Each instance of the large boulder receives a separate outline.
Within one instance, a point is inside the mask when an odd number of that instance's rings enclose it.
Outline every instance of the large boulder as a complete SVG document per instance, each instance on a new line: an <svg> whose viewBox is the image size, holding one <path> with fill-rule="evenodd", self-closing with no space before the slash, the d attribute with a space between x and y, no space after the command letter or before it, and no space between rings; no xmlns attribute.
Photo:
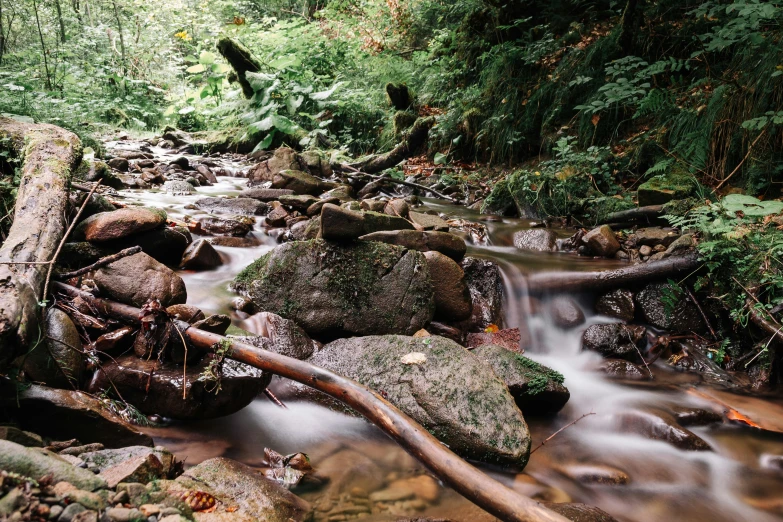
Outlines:
<svg viewBox="0 0 783 522"><path fill-rule="evenodd" d="M118 239L159 227L166 222L167 216L163 210L140 207L129 207L109 212L101 212L86 219L77 226L73 234L74 239L84 239L90 242L99 243Z"/></svg>
<svg viewBox="0 0 783 522"><path fill-rule="evenodd" d="M130 355L104 363L90 384L90 392L95 393L108 389L117 390L125 400L136 406L143 413L178 419L200 419L220 417L236 412L248 405L268 385L269 377L260 370L232 360L224 360L218 382L207 380L202 375L208 368L209 362L208 358L196 364L187 366L185 383L183 383L183 365L166 362L158 363L154 357L147 361Z"/></svg>
<svg viewBox="0 0 783 522"><path fill-rule="evenodd" d="M530 446L530 436L524 419L505 385L483 361L455 342L439 336L419 338L390 335L343 339L327 344L310 359L311 363L355 380L383 394L392 403L413 418L457 453L468 458L519 468L524 467L527 462Z"/></svg>
<svg viewBox="0 0 783 522"><path fill-rule="evenodd" d="M111 448L132 445L152 446L152 439L111 411L108 404L82 392L31 385L22 389L14 389L10 383L0 385L1 403L5 412L23 428L42 435L67 439L74 438L85 444L90 443L99 443Z"/></svg>
<svg viewBox="0 0 783 522"><path fill-rule="evenodd" d="M252 299L259 310L271 312L294 321L310 334L334 334L347 333L359 335L394 333L412 334L427 324L434 315L434 297L426 261L420 252L376 242L361 242L349 246L318 240L285 243L266 254L242 271L235 279L233 287L237 292Z"/></svg>
<svg viewBox="0 0 783 522"><path fill-rule="evenodd" d="M46 338L43 342L39 343L29 352L25 358L24 370L28 379L56 387L67 388L80 386L85 361L85 357L79 332L70 317L60 309L52 308L47 311L44 325Z"/></svg>
<svg viewBox="0 0 783 522"><path fill-rule="evenodd" d="M256 165L248 174L249 183L254 184L259 184L265 182L272 181L279 172L286 170L300 170L302 167L296 152L292 149L287 147L281 147L275 150L272 157Z"/></svg>
<svg viewBox="0 0 783 522"><path fill-rule="evenodd" d="M413 225L403 218L371 211L357 212L332 204L325 204L322 208L320 216L320 236L324 239L349 241L375 232L399 230L413 230Z"/></svg>
<svg viewBox="0 0 783 522"><path fill-rule="evenodd" d="M508 387L517 404L524 414L549 414L558 412L564 407L570 397L570 391L563 385L564 379L563 375L524 356L500 346L490 344L477 347L472 353L490 365L495 373Z"/></svg>
<svg viewBox="0 0 783 522"><path fill-rule="evenodd" d="M255 220L248 217L235 216L231 218L203 217L197 220L199 232L209 235L218 236L241 237L245 236L252 230Z"/></svg>
<svg viewBox="0 0 783 522"><path fill-rule="evenodd" d="M164 307L176 304L182 304L186 302L187 296L185 285L181 278L170 269L143 252L116 261L100 269L95 273L93 278L99 289L112 299L124 303L140 307L152 299L158 299Z"/></svg>
<svg viewBox="0 0 783 522"><path fill-rule="evenodd" d="M406 248L422 252L435 251L445 255L458 262L464 258L467 248L464 240L458 236L447 232L408 230L396 230L375 232L359 237L362 241L375 241L402 246Z"/></svg>
<svg viewBox="0 0 783 522"><path fill-rule="evenodd" d="M695 332L704 333L706 329L704 322L696 306L683 294L681 290L672 288L668 283L650 283L637 293L635 299L637 307L646 322L657 328L677 333ZM668 306L666 301L672 301L673 306Z"/></svg>
<svg viewBox="0 0 783 522"><path fill-rule="evenodd" d="M454 260L436 251L424 252L435 294L436 317L446 321L460 321L470 317L472 310L472 305L470 293L464 280L464 274L461 268Z"/></svg>
<svg viewBox="0 0 783 522"><path fill-rule="evenodd" d="M165 482L161 484L162 489L176 491L203 491L214 496L218 502L214 513L196 513L196 520L203 522L258 522L300 522L307 519L311 511L310 504L298 497L273 480L267 478L260 472L241 463L220 457L207 460L192 468L172 482Z"/></svg>

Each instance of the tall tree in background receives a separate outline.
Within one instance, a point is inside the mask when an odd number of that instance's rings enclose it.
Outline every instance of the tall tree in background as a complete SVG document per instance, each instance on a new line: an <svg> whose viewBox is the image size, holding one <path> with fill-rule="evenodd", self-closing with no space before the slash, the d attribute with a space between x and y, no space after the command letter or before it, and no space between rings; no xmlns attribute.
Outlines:
<svg viewBox="0 0 783 522"><path fill-rule="evenodd" d="M45 41L41 25L39 14L38 4L36 0L33 0L33 8L39 37L42 50L42 54L45 71L45 88L51 90L52 88L52 79L48 63L47 52Z"/></svg>
<svg viewBox="0 0 783 522"><path fill-rule="evenodd" d="M59 26L59 31L60 39L61 43L66 43L66 35L65 26L60 0L54 0Z"/></svg>
<svg viewBox="0 0 783 522"><path fill-rule="evenodd" d="M123 75L127 74L126 73L126 52L124 40L123 31L119 10L116 0L112 0L113 9L118 29L121 52L121 70Z"/></svg>

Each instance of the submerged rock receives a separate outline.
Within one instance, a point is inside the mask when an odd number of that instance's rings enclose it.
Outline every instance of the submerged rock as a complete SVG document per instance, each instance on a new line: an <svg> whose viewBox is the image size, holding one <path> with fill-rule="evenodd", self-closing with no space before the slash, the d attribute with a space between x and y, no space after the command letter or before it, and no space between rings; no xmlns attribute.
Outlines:
<svg viewBox="0 0 783 522"><path fill-rule="evenodd" d="M679 425L674 417L669 413L657 410L649 411L633 411L617 414L614 418L617 429L621 432L638 434L647 438L666 442L680 449L694 451L708 451L712 449L710 445L691 431Z"/></svg>
<svg viewBox="0 0 783 522"><path fill-rule="evenodd" d="M573 328L582 324L585 322L585 317L579 304L572 298L565 296L560 296L551 300L548 307L553 322L557 327L565 329Z"/></svg>
<svg viewBox="0 0 783 522"><path fill-rule="evenodd" d="M187 368L183 383L183 365L165 362L158 364L154 357L147 361L131 355L103 363L90 385L90 391L96 393L102 390L116 387L123 398L135 406L143 413L178 419L198 419L213 418L231 414L247 406L268 384L269 376L252 367L227 359L223 363L219 382L208 380L202 376L210 361L204 360Z"/></svg>
<svg viewBox="0 0 783 522"><path fill-rule="evenodd" d="M158 299L163 306L185 303L187 298L187 294L184 283L181 278L170 269L142 252L116 261L98 270L93 278L99 289L109 297L120 302L140 307L152 299Z"/></svg>
<svg viewBox="0 0 783 522"><path fill-rule="evenodd" d="M472 353L483 360L492 367L495 373L508 387L517 404L524 414L549 414L558 412L564 407L570 397L570 392L563 384L564 378L561 374L526 357L500 346L488 344L477 347Z"/></svg>
<svg viewBox="0 0 783 522"><path fill-rule="evenodd" d="M421 424L458 454L468 458L520 468L526 465L530 446L530 436L524 419L505 385L482 360L451 340L436 336L420 338L390 335L343 339L327 344L308 361L355 380L383 394L392 403ZM403 360L412 359L411 354L416 354L416 364L405 364Z"/></svg>
<svg viewBox="0 0 783 522"><path fill-rule="evenodd" d="M346 332L358 335L393 333L411 334L419 330L432 319L434 312L434 297L426 262L422 253L395 246L374 242L362 242L348 246L317 240L285 243L266 254L242 271L234 280L233 287L237 292L252 299L259 310L271 312L294 321L310 334L337 334Z"/></svg>

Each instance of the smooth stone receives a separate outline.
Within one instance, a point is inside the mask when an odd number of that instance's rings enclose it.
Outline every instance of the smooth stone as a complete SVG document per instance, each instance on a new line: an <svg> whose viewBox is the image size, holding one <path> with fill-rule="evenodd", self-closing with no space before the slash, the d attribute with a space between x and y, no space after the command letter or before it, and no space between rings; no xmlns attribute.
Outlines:
<svg viewBox="0 0 783 522"><path fill-rule="evenodd" d="M449 231L449 224L444 220L438 216L412 211L410 211L408 218L414 225L417 230L429 230L447 232Z"/></svg>
<svg viewBox="0 0 783 522"><path fill-rule="evenodd" d="M180 265L184 269L207 270L221 266L223 262L220 255L208 241L200 238L190 245L184 253Z"/></svg>
<svg viewBox="0 0 783 522"><path fill-rule="evenodd" d="M590 231L582 237L582 242L587 248L592 255L610 258L614 256L620 249L620 245L612 229L607 225L603 225Z"/></svg>
<svg viewBox="0 0 783 522"><path fill-rule="evenodd" d="M62 388L79 387L81 381L86 359L83 349L80 334L69 315L57 308L47 310L44 324L45 340L37 345L28 352L24 360L24 370L28 379L54 387Z"/></svg>
<svg viewBox="0 0 783 522"><path fill-rule="evenodd" d="M165 226L145 232L142 232L126 238L100 244L115 251L119 251L134 246L140 246L143 252L163 264L174 266L178 265L184 252L192 242L192 237L187 228L180 226L171 227Z"/></svg>
<svg viewBox="0 0 783 522"><path fill-rule="evenodd" d="M277 200L283 196L295 194L293 190L281 189L255 188L249 188L240 192L239 197L242 198L250 198L264 202L269 202Z"/></svg>
<svg viewBox="0 0 783 522"><path fill-rule="evenodd" d="M557 296L549 302L548 310L554 324L561 329L570 329L582 325L585 321L585 316L579 304L572 298L565 296Z"/></svg>
<svg viewBox="0 0 783 522"><path fill-rule="evenodd" d="M21 445L5 440L0 440L0 469L28 477L35 477L36 480L50 474L54 483L63 481L72 484L77 488L89 491L94 491L106 487L106 482L89 471L82 468L75 467L52 452L38 448L27 448Z"/></svg>
<svg viewBox="0 0 783 522"><path fill-rule="evenodd" d="M285 205L295 210L306 212L310 206L321 201L319 198L311 195L286 195L278 197L278 201L282 204Z"/></svg>
<svg viewBox="0 0 783 522"><path fill-rule="evenodd" d="M607 358L617 358L635 362L641 362L641 354L647 345L646 330L643 326L635 326L613 323L609 324L599 324L588 327L583 334L582 343L583 349L597 352Z"/></svg>
<svg viewBox="0 0 783 522"><path fill-rule="evenodd" d="M211 213L237 215L261 215L268 211L268 205L256 199L239 197L235 198L221 197L210 197L197 200L194 204L197 208Z"/></svg>
<svg viewBox="0 0 783 522"><path fill-rule="evenodd" d="M260 312L248 318L241 323L242 329L257 335L259 339L265 339L265 349L301 360L309 358L314 352L316 345L303 329L298 326L295 322L269 312ZM239 338L245 342L249 342L247 338ZM251 344L257 345L257 342L250 341Z"/></svg>
<svg viewBox="0 0 783 522"><path fill-rule="evenodd" d="M142 252L116 261L98 270L94 275L93 279L100 290L114 300L139 307L143 306L152 299L158 299L164 307L174 304L186 303L187 294L183 280L169 268Z"/></svg>
<svg viewBox="0 0 783 522"><path fill-rule="evenodd" d="M186 181L176 180L170 180L163 183L163 188L165 192L174 195L187 195L191 194L195 192L193 185L192 185Z"/></svg>
<svg viewBox="0 0 783 522"><path fill-rule="evenodd" d="M449 257L459 263L466 254L467 247L463 239L453 234L445 232L407 230L397 230L395 231L382 231L360 236L359 239L365 241L377 241L401 246L422 252L436 251Z"/></svg>
<svg viewBox="0 0 783 522"><path fill-rule="evenodd" d="M552 229L528 229L515 232L513 238L513 243L516 248L522 250L528 250L544 252L553 252L557 250L557 235Z"/></svg>
<svg viewBox="0 0 783 522"><path fill-rule="evenodd" d="M470 317L472 310L472 305L470 293L464 280L464 274L460 266L452 259L436 251L423 252L427 263L434 292L435 302L435 317L451 321L460 321Z"/></svg>
<svg viewBox="0 0 783 522"><path fill-rule="evenodd" d="M168 217L163 210L140 207L129 207L123 209L95 214L79 223L73 233L73 239L84 239L90 242L99 243L122 238L153 229L163 225Z"/></svg>
<svg viewBox="0 0 783 522"><path fill-rule="evenodd" d="M327 240L349 241L374 232L413 229L413 225L402 218L370 211L356 212L331 204L325 204L322 208L320 218L320 237Z"/></svg>
<svg viewBox="0 0 783 522"><path fill-rule="evenodd" d="M616 289L601 295L597 300L595 304L595 311L599 314L619 319L626 323L633 321L635 314L635 308L634 295L630 290L622 289Z"/></svg>
<svg viewBox="0 0 783 522"><path fill-rule="evenodd" d="M280 147L274 151L272 157L258 164L249 171L248 175L249 183L254 184L259 184L264 182L273 181L276 175L282 171L289 170L298 170L303 167L296 152L292 149L287 147Z"/></svg>
<svg viewBox="0 0 783 522"><path fill-rule="evenodd" d="M206 235L242 237L246 235L252 230L255 220L251 218L242 218L238 217L234 219L229 218L207 217L200 217L197 221L199 227Z"/></svg>
<svg viewBox="0 0 783 522"><path fill-rule="evenodd" d="M470 318L464 322L465 330L470 331L482 331L491 325L501 326L502 322L502 311L504 296L504 282L499 266L494 261L471 257L465 257L461 263L465 281L471 297L472 307Z"/></svg>
<svg viewBox="0 0 783 522"><path fill-rule="evenodd" d="M669 413L658 410L644 411L639 410L616 414L614 418L616 429L622 433L634 433L649 439L664 441L682 450L695 451L711 451L712 449L710 445L691 431L677 424L676 419Z"/></svg>
<svg viewBox="0 0 783 522"><path fill-rule="evenodd" d="M295 194L303 194L318 195L330 185L307 173L297 170L285 170L276 174L272 181L272 188L293 190Z"/></svg>
<svg viewBox="0 0 783 522"><path fill-rule="evenodd" d="M622 359L609 359L600 364L600 369L611 378L615 379L635 381L644 381L651 380L652 376L644 367Z"/></svg>
<svg viewBox="0 0 783 522"><path fill-rule="evenodd" d="M37 434L27 431L20 430L20 429L13 426L0 426L0 440L5 440L19 444L28 447L43 447L44 445L43 439Z"/></svg>

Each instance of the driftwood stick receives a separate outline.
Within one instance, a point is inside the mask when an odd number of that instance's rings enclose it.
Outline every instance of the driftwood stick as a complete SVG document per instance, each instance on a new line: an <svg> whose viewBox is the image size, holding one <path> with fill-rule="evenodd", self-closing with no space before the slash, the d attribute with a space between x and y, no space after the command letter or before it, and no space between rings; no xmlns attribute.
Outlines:
<svg viewBox="0 0 783 522"><path fill-rule="evenodd" d="M141 246L135 246L123 250L115 254L103 257L94 263L85 267L73 271L56 274L56 278L62 280L80 276L103 267L125 257L133 255L142 251Z"/></svg>
<svg viewBox="0 0 783 522"><path fill-rule="evenodd" d="M536 451L544 446L548 442L557 436L557 435L586 417L591 415L595 415L594 411L585 414L562 427L555 432L543 441L536 447L530 451L530 455Z"/></svg>
<svg viewBox="0 0 783 522"><path fill-rule="evenodd" d="M51 259L46 275L43 291L41 296L44 301L48 293L48 289L53 269L62 248L74 228L78 222L80 217L102 180L98 180L87 195L84 200L59 243Z"/></svg>
<svg viewBox="0 0 783 522"><path fill-rule="evenodd" d="M748 309L751 320L757 326L773 337L779 342L783 342L783 331L781 325L767 320L754 308L754 301L749 298L746 301L746 306Z"/></svg>
<svg viewBox="0 0 783 522"><path fill-rule="evenodd" d="M540 294L549 292L568 291L572 292L579 291L605 290L643 282L671 277L681 273L696 270L701 264L696 253L692 252L682 256L675 256L662 260L627 266L613 270L590 272L540 272L530 275L528 279L528 292L532 294Z"/></svg>
<svg viewBox="0 0 783 522"><path fill-rule="evenodd" d="M653 205L649 206L645 206L622 211L615 212L608 214L602 223L608 224L615 223L622 223L642 221L648 223L661 217L663 210L663 205Z"/></svg>
<svg viewBox="0 0 783 522"><path fill-rule="evenodd" d="M549 510L539 503L523 496L491 478L456 455L416 422L376 393L361 384L309 363L268 351L184 324L189 327L182 333L192 344L202 349L213 350L214 346L229 342L231 347L226 357L251 365L264 371L297 381L325 393L347 405L377 426L448 485L481 508L504 521L519 522L567 522L566 518ZM82 297L103 313L126 322L138 323L139 309L134 307L97 298L88 293L55 281L53 288L68 295Z"/></svg>
<svg viewBox="0 0 783 522"><path fill-rule="evenodd" d="M388 181L388 182L402 185L420 189L430 193L440 198L453 202L454 199L433 189L420 184L415 183L402 180L397 180L390 177L386 177L369 174L361 171L349 165L342 165L342 168L353 172L359 176L363 176L380 181Z"/></svg>
<svg viewBox="0 0 783 522"><path fill-rule="evenodd" d="M695 306L699 312L707 327L714 341L718 340L716 333L713 328L708 317L704 311L700 303L696 297L690 289L685 285L685 290L688 296L691 301Z"/></svg>
<svg viewBox="0 0 783 522"><path fill-rule="evenodd" d="M76 135L53 125L25 123L6 118L0 118L0 137L9 138L12 146L23 158L22 175L18 191L13 222L7 237L0 247L0 369L22 352L38 337L41 314L40 302L46 274L42 260L51 261L66 228L66 213L68 206L68 186L71 174L82 159L81 143Z"/></svg>

